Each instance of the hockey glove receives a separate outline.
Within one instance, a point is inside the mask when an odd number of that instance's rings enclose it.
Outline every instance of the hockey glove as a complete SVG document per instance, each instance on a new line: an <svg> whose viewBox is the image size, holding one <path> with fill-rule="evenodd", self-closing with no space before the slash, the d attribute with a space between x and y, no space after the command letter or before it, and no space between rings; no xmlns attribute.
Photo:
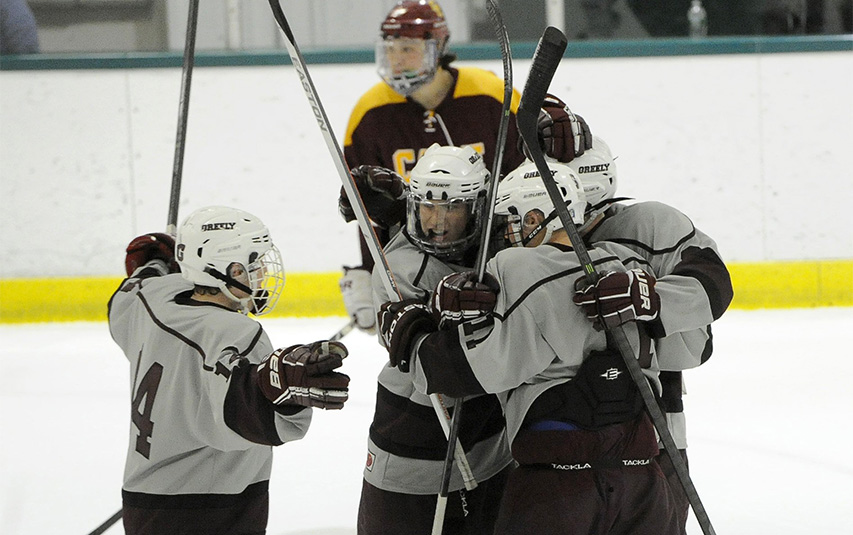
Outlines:
<svg viewBox="0 0 853 535"><path fill-rule="evenodd" d="M339 286L347 313L355 322L358 328L370 334L374 334L376 318L373 305L371 272L363 267L352 268L344 266L344 275L339 281Z"/></svg>
<svg viewBox="0 0 853 535"><path fill-rule="evenodd" d="M588 318L592 320L596 329L611 328L632 321L650 322L658 318L660 307L660 299L655 290L656 277L641 269L633 269L625 272L604 272L595 285L589 285L585 278L579 279L575 284L576 293L573 299L574 303L582 307Z"/></svg>
<svg viewBox="0 0 853 535"><path fill-rule="evenodd" d="M144 265L152 260L161 260L165 262L169 270L169 273L178 273L180 269L175 259L175 241L173 237L168 234L162 233L149 233L135 238L129 243L126 249L126 254L125 263L126 271L128 278L139 267Z"/></svg>
<svg viewBox="0 0 853 535"><path fill-rule="evenodd" d="M404 178L391 170L377 166L362 165L351 170L352 177L367 212L368 217L381 227L387 229L404 221L406 214L406 186ZM356 219L355 212L344 188L341 188L338 204L341 216L348 222Z"/></svg>
<svg viewBox="0 0 853 535"><path fill-rule="evenodd" d="M486 272L483 282L479 282L477 273L473 271L467 272L453 273L444 277L437 285L432 297L431 306L440 328L454 328L463 322L477 318L491 313L494 309L499 290L499 286L496 279Z"/></svg>
<svg viewBox="0 0 853 535"><path fill-rule="evenodd" d="M430 312L428 306L416 299L407 299L397 302L389 302L382 305L378 314L378 322L382 340L389 352L389 358L391 365L397 367L404 372L408 372L411 347L414 342L422 335L437 331L437 322Z"/></svg>
<svg viewBox="0 0 853 535"><path fill-rule="evenodd" d="M540 146L546 155L560 162L567 163L580 156L588 149L592 147L593 138L589 127L583 118L573 113L563 101L549 93L546 97L540 110L537 125ZM522 150L528 158L532 159L522 141L520 140Z"/></svg>
<svg viewBox="0 0 853 535"><path fill-rule="evenodd" d="M328 409L341 409L348 398L349 376L333 371L342 365L342 360L349 353L341 342L321 341L308 345L297 345L275 350L258 367L258 384L264 396L276 405L295 405Z"/></svg>

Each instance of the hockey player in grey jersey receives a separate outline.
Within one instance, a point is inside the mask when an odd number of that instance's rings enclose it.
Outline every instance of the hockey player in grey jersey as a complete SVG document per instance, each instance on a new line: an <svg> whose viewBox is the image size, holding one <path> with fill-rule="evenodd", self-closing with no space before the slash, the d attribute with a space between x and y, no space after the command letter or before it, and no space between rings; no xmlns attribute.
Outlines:
<svg viewBox="0 0 853 535"><path fill-rule="evenodd" d="M208 207L193 212L178 230L177 245L169 234L147 234L134 239L127 248L126 267L128 275L109 302L109 331L130 362L131 416L130 436L122 491L124 528L127 534L244 534L265 532L269 505L268 487L274 446L303 438L309 426L313 407L339 410L347 399L348 376L332 371L340 366L348 351L341 343L323 341L275 350L260 324L245 314L263 315L274 307L285 281L280 255L263 224L249 213L225 207Z"/></svg>
<svg viewBox="0 0 853 535"><path fill-rule="evenodd" d="M662 393L661 400L671 433L686 462L687 437L682 398L682 371L697 367L710 357L712 350L711 324L723 314L732 300L733 292L730 276L713 240L694 226L686 216L675 208L659 202L622 202L614 197L618 183L616 165L609 146L596 135L591 149L567 165L577 171L590 205L585 223L581 230L586 242L607 241L622 244L647 261L655 274L656 311L642 325L655 341L661 372ZM626 277L615 274L599 281L599 288L585 288L574 300L583 305L591 319L598 321L599 314L606 314L608 325L617 325L631 320L631 285ZM666 451L661 446L660 463L672 486L673 493L678 501L682 530L686 529L688 500ZM598 309L596 297L603 285L611 296L605 310Z"/></svg>
<svg viewBox="0 0 853 535"><path fill-rule="evenodd" d="M429 534L432 526L448 442L429 397L414 389L411 376L387 364L379 373L376 409L369 433L368 454L358 518L358 533L362 535L391 534ZM472 148L442 147L434 145L426 151L412 171L407 203L408 211L405 227L385 246L384 253L402 299L425 303L439 280L447 274L472 267L477 253L489 173L480 155ZM452 473L443 534L491 534L505 480L512 461L505 435L505 423L498 399L491 394L465 398L460 438L478 487L469 491L464 488L459 470ZM379 304L398 297L388 295L379 270L373 270L374 301ZM444 398L451 411L453 400ZM386 172L374 168L373 174Z"/></svg>
<svg viewBox="0 0 853 535"><path fill-rule="evenodd" d="M520 466L509 477L495 531L499 534L676 534L677 523L670 489L655 459L658 447L652 424L642 409L642 400L618 353L611 348L605 333L594 329L580 309L571 303L575 281L584 274L534 166L528 165L513 172L499 186L496 213L506 218L507 235L516 247L502 250L488 264L485 285L472 272L447 275L437 286L430 307L386 303L380 311L380 330L389 345L392 363L409 360L415 386L422 392L440 392L453 396L487 393L499 393L504 405L512 454ZM639 278L648 276L648 264L627 248L603 242L588 250L597 269L623 272L632 268ZM635 354L654 389L659 388L654 347L636 323L624 327ZM552 164L557 182L576 223L582 223L585 207L575 173L566 166Z"/></svg>

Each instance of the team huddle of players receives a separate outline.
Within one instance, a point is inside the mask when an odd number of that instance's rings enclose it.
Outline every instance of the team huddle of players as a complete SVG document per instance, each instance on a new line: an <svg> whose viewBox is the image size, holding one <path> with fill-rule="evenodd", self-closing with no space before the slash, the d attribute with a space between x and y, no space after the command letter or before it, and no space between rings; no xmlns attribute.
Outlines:
<svg viewBox="0 0 853 535"><path fill-rule="evenodd" d="M617 175L611 148L557 97L547 97L538 120L539 139L554 181L601 278L591 285L535 165L527 159L514 122L516 91L506 146L497 147L504 82L487 70L452 66L447 21L435 1L407 0L396 5L382 23L376 58L382 81L365 93L354 107L345 135L345 156L395 282L396 296L362 240L362 264L346 270L340 284L345 306L359 328L376 333L389 362L379 374L357 522L359 535L432 533L447 444L447 422L437 409L436 400L450 413L461 402L457 460L465 468L452 470L441 532L449 534L684 534L689 503L609 330L623 328L632 351L667 417L668 428L686 461L686 434L682 405L682 371L701 365L711 354L711 323L722 315L733 297L730 278L714 242L678 210L658 202L636 202L616 197ZM343 343L325 340L275 349L260 324L247 314L261 315L274 307L284 283L281 257L266 226L249 213L226 207L206 207L188 216L175 238L158 232L133 239L126 251L127 278L109 301L110 332L131 363L131 427L123 490L123 520L126 533L265 533L273 446L304 437L314 408L339 409L346 403L349 378L337 371L348 353ZM347 222L360 216L342 189L338 208ZM503 149L503 168L490 173L497 151ZM494 206L487 205L487 191L498 180ZM478 257L489 257L484 274L474 270ZM483 232L493 237L480 252Z"/></svg>

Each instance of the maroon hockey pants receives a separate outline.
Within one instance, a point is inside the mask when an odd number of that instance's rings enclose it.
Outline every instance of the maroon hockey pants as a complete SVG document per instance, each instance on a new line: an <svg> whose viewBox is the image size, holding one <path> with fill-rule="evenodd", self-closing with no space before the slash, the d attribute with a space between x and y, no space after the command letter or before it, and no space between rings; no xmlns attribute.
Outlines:
<svg viewBox="0 0 853 535"><path fill-rule="evenodd" d="M675 535L680 533L675 503L667 481L655 459L658 449L653 427L644 413L634 421L608 426L595 431L521 431L512 444L513 455L521 465L510 475L505 491L494 535Z"/></svg>
<svg viewBox="0 0 853 535"><path fill-rule="evenodd" d="M431 533L436 507L437 495L414 495L384 491L364 482L358 514L357 535L427 535ZM511 465L488 480L479 482L477 487L471 491L457 491L449 493L443 527L442 535L491 535L507 477L512 470Z"/></svg>

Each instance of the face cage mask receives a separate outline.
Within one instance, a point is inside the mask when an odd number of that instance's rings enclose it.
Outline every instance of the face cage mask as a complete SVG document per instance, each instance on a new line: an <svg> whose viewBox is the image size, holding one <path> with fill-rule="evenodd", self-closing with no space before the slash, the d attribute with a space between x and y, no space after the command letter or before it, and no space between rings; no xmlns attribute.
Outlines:
<svg viewBox="0 0 853 535"><path fill-rule="evenodd" d="M393 38L385 38L377 42L375 55L378 74L394 91L403 96L407 97L420 87L432 80L437 70L439 59L438 45L435 39ZM420 67L395 74L389 56L389 49L394 48L402 49L408 46L423 47ZM406 52L399 51L391 53L406 54Z"/></svg>
<svg viewBox="0 0 853 535"><path fill-rule="evenodd" d="M482 194L475 199L465 198L457 198L444 201L438 201L426 199L419 195L410 194L407 206L407 220L406 224L407 232L420 249L440 258L461 256L476 240L479 235L481 226L480 217L485 200ZM432 230L427 235L423 229L421 218L421 206L433 206L433 217L441 218L439 227L446 231L450 228L455 228L456 222L446 220L448 215L457 210L465 209L466 215L465 227L457 239L447 242L436 242ZM433 228L437 221L433 220Z"/></svg>
<svg viewBox="0 0 853 535"><path fill-rule="evenodd" d="M210 268L204 269L208 274L222 281L227 285L221 288L224 294L234 301L240 304L240 311L245 314L251 313L260 316L269 312L274 309L281 295L285 281L285 277L280 252L276 247L272 246L269 250L246 265L247 283L242 282L228 275L224 275L218 271ZM226 286L231 286L250 295L243 298L239 298Z"/></svg>

